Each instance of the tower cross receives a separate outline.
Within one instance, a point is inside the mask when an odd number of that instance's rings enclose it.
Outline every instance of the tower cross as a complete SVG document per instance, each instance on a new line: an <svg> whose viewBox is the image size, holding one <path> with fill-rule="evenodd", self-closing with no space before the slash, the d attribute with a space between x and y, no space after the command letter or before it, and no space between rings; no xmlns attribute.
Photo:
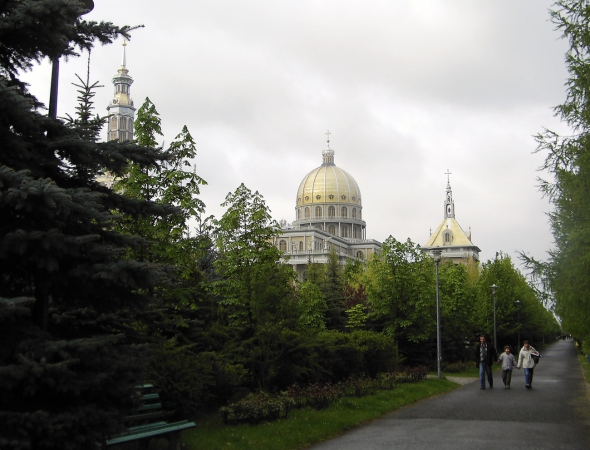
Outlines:
<svg viewBox="0 0 590 450"><path fill-rule="evenodd" d="M447 176L447 181L449 184L450 180L450 174L452 174L449 170L448 168L446 173L445 173Z"/></svg>
<svg viewBox="0 0 590 450"><path fill-rule="evenodd" d="M327 140L328 150L329 148L330 138L330 134L331 134L329 130L328 129L326 133L325 133L327 136Z"/></svg>

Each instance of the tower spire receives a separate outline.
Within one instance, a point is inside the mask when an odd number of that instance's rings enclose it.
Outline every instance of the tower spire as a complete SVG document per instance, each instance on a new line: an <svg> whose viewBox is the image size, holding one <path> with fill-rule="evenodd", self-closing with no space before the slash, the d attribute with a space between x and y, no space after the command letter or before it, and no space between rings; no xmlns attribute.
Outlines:
<svg viewBox="0 0 590 450"><path fill-rule="evenodd" d="M122 58L122 62L121 66L125 68L126 66L126 47L127 45L126 40L124 40L122 45L123 47Z"/></svg>
<svg viewBox="0 0 590 450"><path fill-rule="evenodd" d="M448 168L446 173L447 179L446 194L444 204L444 218L455 218L454 202L452 196L452 190L450 184L450 175L451 173Z"/></svg>

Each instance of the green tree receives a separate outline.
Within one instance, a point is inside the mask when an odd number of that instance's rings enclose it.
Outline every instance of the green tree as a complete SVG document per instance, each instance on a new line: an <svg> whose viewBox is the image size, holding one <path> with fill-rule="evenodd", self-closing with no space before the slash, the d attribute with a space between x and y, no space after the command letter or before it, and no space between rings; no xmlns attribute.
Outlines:
<svg viewBox="0 0 590 450"><path fill-rule="evenodd" d="M371 260L367 275L372 281L367 284L366 290L371 311L369 317L384 332L397 340L403 354L407 342L418 343L425 341L433 334L435 327L435 295L434 262L420 248L409 240L403 244L390 236L383 244L381 257Z"/></svg>
<svg viewBox="0 0 590 450"><path fill-rule="evenodd" d="M280 263L280 252L274 243L281 230L272 218L262 196L257 192L253 193L242 184L232 193L228 194L223 205L227 209L221 218L215 222L215 241L219 254L215 267L220 279L214 283L214 289L220 300L221 314L225 316L228 324L238 330L238 338L233 344L234 360L248 369L258 389L267 389L276 378L285 362L285 353L292 345L291 330L297 325L296 304L293 300L293 286L296 275L290 266Z"/></svg>
<svg viewBox="0 0 590 450"><path fill-rule="evenodd" d="M347 320L345 312L344 300L344 285L342 277L342 268L339 261L339 256L336 252L333 245L328 255L327 263L324 265L325 274L324 283L322 287L327 306L326 315L326 321L328 329L334 329L343 330Z"/></svg>
<svg viewBox="0 0 590 450"><path fill-rule="evenodd" d="M296 297L299 310L299 323L303 330L308 330L308 329L320 331L326 330L326 327L324 319L324 314L327 308L324 296L319 287L315 284L308 280L301 285Z"/></svg>
<svg viewBox="0 0 590 450"><path fill-rule="evenodd" d="M551 12L551 18L556 27L571 46L566 54L566 65L569 75L567 82L567 94L565 102L555 108L555 113L573 130L570 136L561 136L547 129L537 136L538 152L546 153L547 157L542 169L550 173L549 181L541 180L541 186L544 193L555 207L549 216L556 247L549 254L549 261L541 263L521 255L538 280L543 280L555 301L555 311L561 319L564 330L590 343L590 298L585 294L590 288L590 280L587 274L587 268L590 263L590 179L590 118L588 100L590 93L590 9L586 0L561 0L556 2L556 9Z"/></svg>
<svg viewBox="0 0 590 450"><path fill-rule="evenodd" d="M516 347L519 323L521 338L533 341L542 341L544 336L554 335L557 331L555 320L550 312L544 308L542 301L538 296L536 291L527 281L520 271L514 267L510 257L500 252L496 258L483 264L481 274L477 282L477 300L475 304L476 325L479 329L478 333L484 332L493 337L493 319L494 309L491 285L497 285L496 302L497 343L499 347L509 344ZM517 311L516 300L520 301L520 312Z"/></svg>
<svg viewBox="0 0 590 450"><path fill-rule="evenodd" d="M469 268L462 264L455 265L451 260L442 261L439 271L439 281L441 312L441 335L443 356L443 361L447 363L451 362L472 360L471 348L465 345L473 339L474 334L478 333L474 313L476 298L475 282L470 275ZM434 336L433 341L437 338Z"/></svg>
<svg viewBox="0 0 590 450"><path fill-rule="evenodd" d="M141 347L136 345L135 330L129 326L151 301L149 294L163 279L165 272L157 265L149 265L123 257L130 249L142 242L141 238L113 232L114 211L130 214L141 210L146 215L166 216L174 211L168 206L122 196L98 184L94 177L102 167L120 176L130 162L154 167L167 157L160 150L129 143L96 143L89 119L81 113L73 124L51 119L39 113L44 106L28 92L25 84L19 79L20 73L42 59L76 55L79 50L91 48L96 40L107 44L120 35L129 38L129 27L120 28L108 23L86 22L80 19L81 3L69 0L1 1L0 54L0 215L0 417L0 449L55 449L100 448L106 436L121 430L121 416L131 407L135 385L142 380Z"/></svg>
<svg viewBox="0 0 590 450"><path fill-rule="evenodd" d="M230 322L237 325L254 325L260 319L276 308L280 301L275 305L267 303L275 292L282 296L282 285L288 286L289 280L295 280L293 271L285 271L280 263L280 252L273 242L280 233L279 225L272 218L262 196L257 192L253 193L243 183L232 193L228 194L222 206L228 208L221 218L215 222L215 242L220 255L215 265L221 279L215 285L216 292L222 297L222 306L226 309Z"/></svg>
<svg viewBox="0 0 590 450"><path fill-rule="evenodd" d="M204 294L201 284L203 277L197 261L204 256L210 243L209 235L201 233L191 234L190 225L193 220L202 223L212 219L203 217L205 206L199 197L201 186L207 184L191 167L191 162L196 156L196 145L186 126L182 130L166 150L167 159L157 167L146 167L139 164L130 164L124 174L115 182L115 189L128 197L150 201L164 205L172 205L176 207L173 214L161 217L145 215L131 214L124 215L117 225L117 230L130 235L138 235L144 238L144 244L133 251L130 256L141 261L162 263L174 267L175 281L162 288L156 293L159 299L175 306L194 307ZM158 149L157 136L162 136L161 127L161 120L154 104L147 97L144 103L139 109L135 125L135 135L140 145Z"/></svg>

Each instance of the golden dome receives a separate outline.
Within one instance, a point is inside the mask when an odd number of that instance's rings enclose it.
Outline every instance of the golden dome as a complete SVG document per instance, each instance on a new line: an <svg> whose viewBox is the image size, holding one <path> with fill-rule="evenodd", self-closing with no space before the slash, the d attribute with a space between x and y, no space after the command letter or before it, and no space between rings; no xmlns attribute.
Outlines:
<svg viewBox="0 0 590 450"><path fill-rule="evenodd" d="M355 205L361 206L361 194L357 183L351 175L333 163L333 151L329 150L323 152L324 158L324 164L308 173L303 179L297 192L297 197L296 206L332 203Z"/></svg>

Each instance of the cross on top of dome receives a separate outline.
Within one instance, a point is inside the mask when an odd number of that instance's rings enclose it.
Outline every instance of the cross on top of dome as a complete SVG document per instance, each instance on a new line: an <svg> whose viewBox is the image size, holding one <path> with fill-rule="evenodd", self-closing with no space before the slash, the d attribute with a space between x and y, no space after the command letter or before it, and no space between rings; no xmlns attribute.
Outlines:
<svg viewBox="0 0 590 450"><path fill-rule="evenodd" d="M329 130L325 133L327 136L327 149L322 151L323 160L323 164L321 165L334 165L334 150L330 149L330 132Z"/></svg>

